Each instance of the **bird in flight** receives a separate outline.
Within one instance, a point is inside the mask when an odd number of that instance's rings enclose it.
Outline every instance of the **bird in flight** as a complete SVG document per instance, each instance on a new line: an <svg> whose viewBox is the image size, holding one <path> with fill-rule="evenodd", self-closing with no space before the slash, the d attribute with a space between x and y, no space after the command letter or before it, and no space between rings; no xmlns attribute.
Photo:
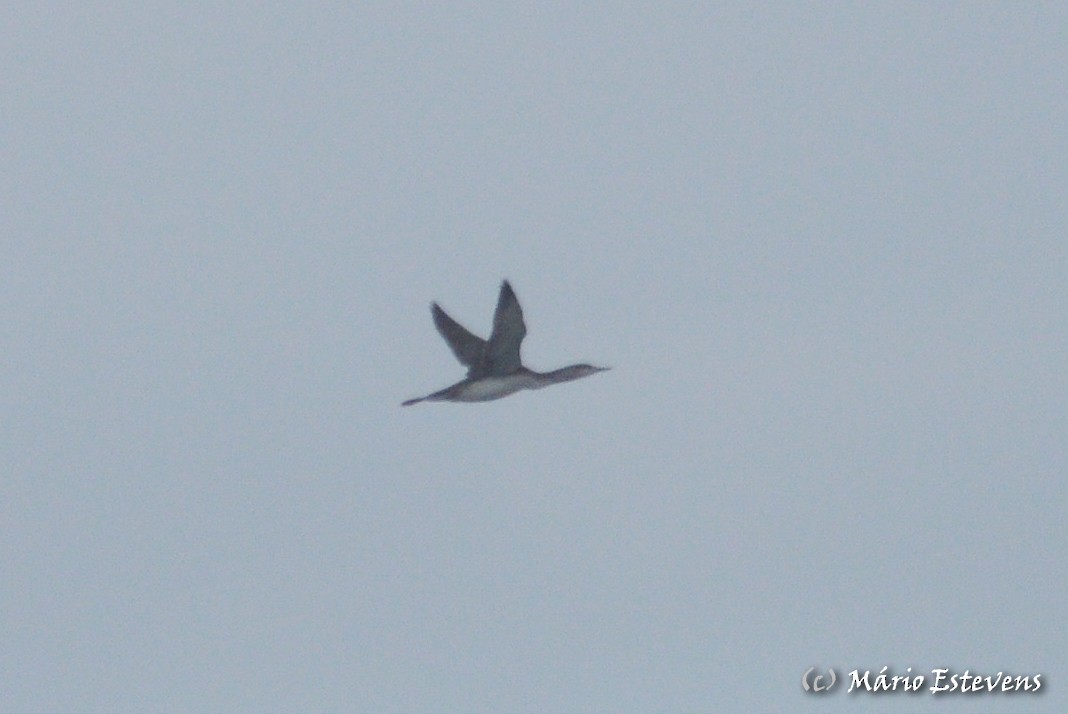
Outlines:
<svg viewBox="0 0 1068 714"><path fill-rule="evenodd" d="M405 401L401 406L408 406L425 401L480 402L499 399L525 389L536 389L589 376L611 368L577 364L541 374L521 365L520 347L526 333L522 310L513 290L507 280L502 282L490 337L488 341L474 335L446 314L437 303L432 303L432 313L435 326L461 364L468 367L467 377L454 385L426 396Z"/></svg>

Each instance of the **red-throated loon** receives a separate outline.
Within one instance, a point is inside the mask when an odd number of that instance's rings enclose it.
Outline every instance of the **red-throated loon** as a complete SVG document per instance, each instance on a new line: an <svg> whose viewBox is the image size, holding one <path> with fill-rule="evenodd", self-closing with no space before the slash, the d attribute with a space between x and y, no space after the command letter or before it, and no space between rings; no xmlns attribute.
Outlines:
<svg viewBox="0 0 1068 714"><path fill-rule="evenodd" d="M435 325L461 364L469 368L467 378L447 388L423 397L405 401L402 405L407 406L424 401L445 401L474 402L495 400L525 389L538 389L551 385L585 377L610 368L579 364L540 374L523 366L520 357L520 345L526 334L526 330L520 305L509 283L505 280L501 286L491 335L488 341L475 336L447 315L436 302L431 305Z"/></svg>

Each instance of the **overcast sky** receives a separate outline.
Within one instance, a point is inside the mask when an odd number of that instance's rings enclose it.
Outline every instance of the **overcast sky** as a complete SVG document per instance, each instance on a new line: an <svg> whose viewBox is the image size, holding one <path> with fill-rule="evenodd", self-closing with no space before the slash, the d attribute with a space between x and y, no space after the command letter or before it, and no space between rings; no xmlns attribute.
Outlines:
<svg viewBox="0 0 1068 714"><path fill-rule="evenodd" d="M1068 5L1036 3L576 3L83 3L15 3L0 18L0 316L4 334L0 378L0 710L7 712L424 712L1065 711L1068 682L1068 487ZM524 363L541 371L581 361L615 368L595 377L486 404L427 404L401 409L400 401L448 386L465 374L431 324L431 299L476 334L488 335L500 280L511 280L527 317ZM1041 695L804 694L800 676L810 666L926 674L934 668L1043 676Z"/></svg>

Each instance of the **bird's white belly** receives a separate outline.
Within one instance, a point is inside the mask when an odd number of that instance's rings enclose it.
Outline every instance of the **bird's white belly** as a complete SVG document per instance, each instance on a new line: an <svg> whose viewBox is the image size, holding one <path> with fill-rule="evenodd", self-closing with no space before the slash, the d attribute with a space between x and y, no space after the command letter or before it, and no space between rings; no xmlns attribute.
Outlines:
<svg viewBox="0 0 1068 714"><path fill-rule="evenodd" d="M529 380L519 375L513 375L506 377L486 377L467 385L456 399L460 401L476 402L493 400L504 397L526 388Z"/></svg>

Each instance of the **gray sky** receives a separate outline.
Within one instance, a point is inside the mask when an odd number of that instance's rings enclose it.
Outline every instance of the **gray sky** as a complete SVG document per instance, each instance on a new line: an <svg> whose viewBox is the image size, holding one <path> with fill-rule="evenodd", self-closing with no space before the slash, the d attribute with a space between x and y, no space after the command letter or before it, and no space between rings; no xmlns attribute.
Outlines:
<svg viewBox="0 0 1068 714"><path fill-rule="evenodd" d="M303 4L155 7L137 3L23 3L2 11L0 306L4 326L0 439L0 710L7 712L641 712L931 710L1064 711L1068 674L1066 476L1068 451L1068 9L1056 3L738 4L413 4L387 2L351 9ZM476 333L487 334L500 281L514 284L529 326L523 359L536 370L582 361L615 367L594 378L482 405L398 405L464 375L429 320L431 299ZM811 665L836 668L1043 674L1043 695L804 695L800 675Z"/></svg>

